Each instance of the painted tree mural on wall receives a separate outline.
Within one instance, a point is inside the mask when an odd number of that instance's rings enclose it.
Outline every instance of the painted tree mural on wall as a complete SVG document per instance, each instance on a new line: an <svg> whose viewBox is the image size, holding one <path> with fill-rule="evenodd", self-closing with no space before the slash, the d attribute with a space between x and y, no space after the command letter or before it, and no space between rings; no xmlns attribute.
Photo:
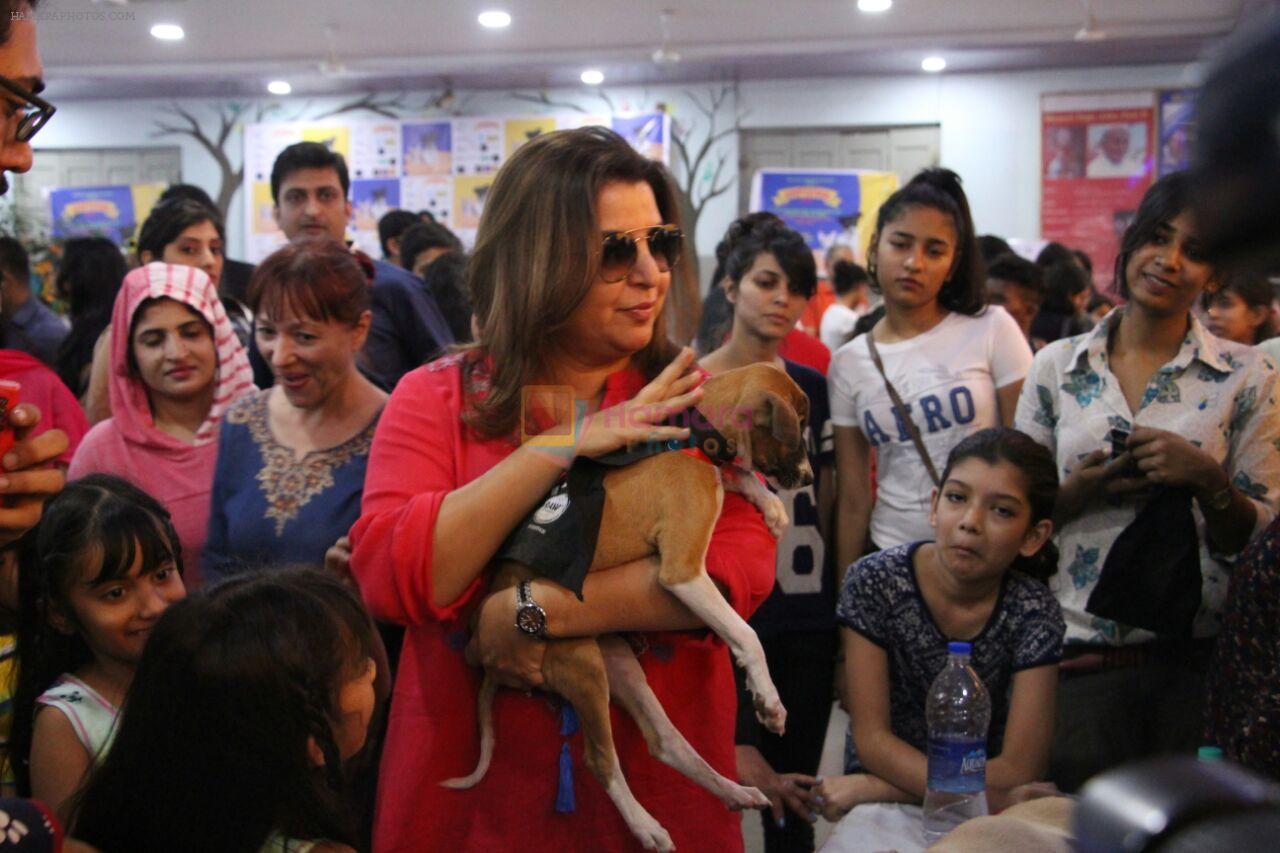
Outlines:
<svg viewBox="0 0 1280 853"><path fill-rule="evenodd" d="M228 101L200 111L174 103L163 109L164 118L155 121L153 137L184 136L193 140L214 160L220 174L215 200L225 220L243 183L243 125L264 121L318 121L345 115L369 114L391 119L512 113L511 101L530 105L539 114L570 111L583 114L664 111L671 115L671 169L680 197L689 250L685 253L690 272L688 292L669 292L672 315L676 320L670 332L676 340L690 340L700 304L697 244L698 229L709 203L734 189L739 173L732 155L732 141L740 131L745 114L740 108L737 84L714 85L701 93L687 88L670 100L655 99L646 88L623 94L597 89L551 95L548 91L506 93L507 104L497 108L487 102L505 97L495 92L472 108L478 94L457 95L447 80L439 92L358 92L336 105L285 101Z"/></svg>
<svg viewBox="0 0 1280 853"><path fill-rule="evenodd" d="M672 116L672 144L675 162L670 165L683 194L684 208L682 215L687 231L696 238L698 224L709 202L732 189L738 181L736 164L732 164L722 142L739 134L745 114L738 108L738 93L736 85L725 85L718 90L712 89L705 100L688 90L683 94L701 114L701 119Z"/></svg>
<svg viewBox="0 0 1280 853"><path fill-rule="evenodd" d="M208 127L193 111L174 102L161 110L169 117L154 122L153 137L180 135L195 140L217 164L221 177L215 201L225 221L228 216L231 203L243 183L243 159L239 150L243 143L243 124L268 120L295 121L306 120L317 121L348 114L367 112L388 118L397 118L434 112L458 113L470 99L456 97L451 86L447 86L439 93L425 93L423 98L403 92L361 94L335 107L319 110L308 100L288 111L281 102L227 102L212 108L213 124ZM234 160L241 165L232 166Z"/></svg>
<svg viewBox="0 0 1280 853"><path fill-rule="evenodd" d="M239 146L242 136L238 131L233 138L232 133L240 129L246 114L251 114L254 121L262 121L274 104L254 105L242 102L228 102L215 108L216 127L209 132L193 112L175 103L162 110L172 118L156 121L153 137L183 135L195 140L215 161L221 174L220 182L215 201L225 222L229 211L231 201L243 182L243 161L239 167L233 167L229 143Z"/></svg>

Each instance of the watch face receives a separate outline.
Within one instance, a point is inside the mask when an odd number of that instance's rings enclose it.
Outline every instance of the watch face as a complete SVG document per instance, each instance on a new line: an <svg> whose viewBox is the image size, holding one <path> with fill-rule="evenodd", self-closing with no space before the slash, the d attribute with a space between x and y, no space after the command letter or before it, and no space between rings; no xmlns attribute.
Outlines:
<svg viewBox="0 0 1280 853"><path fill-rule="evenodd" d="M520 608L517 613L517 625L521 631L531 635L540 635L545 627L545 612L536 605L527 605Z"/></svg>

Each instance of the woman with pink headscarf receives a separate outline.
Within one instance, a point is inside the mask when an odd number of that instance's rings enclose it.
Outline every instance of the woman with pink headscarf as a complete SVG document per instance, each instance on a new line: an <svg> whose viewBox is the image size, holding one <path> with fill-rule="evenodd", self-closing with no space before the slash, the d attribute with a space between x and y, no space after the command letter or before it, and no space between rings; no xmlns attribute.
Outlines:
<svg viewBox="0 0 1280 853"><path fill-rule="evenodd" d="M97 424L84 438L68 470L69 480L95 472L111 473L130 480L162 502L171 514L180 540L187 587L199 584L200 553L206 536L217 447L218 423L229 405L253 387L248 358L232 328L211 279L199 268L156 263L137 268L126 276L114 305L111 324L109 393L112 417Z"/></svg>

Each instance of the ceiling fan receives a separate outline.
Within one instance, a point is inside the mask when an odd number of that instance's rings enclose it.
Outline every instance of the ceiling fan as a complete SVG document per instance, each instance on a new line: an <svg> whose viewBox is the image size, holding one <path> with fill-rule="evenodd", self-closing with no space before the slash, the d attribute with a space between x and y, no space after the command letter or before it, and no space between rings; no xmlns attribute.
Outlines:
<svg viewBox="0 0 1280 853"><path fill-rule="evenodd" d="M337 27L331 23L325 23L323 31L327 45L327 55L317 63L317 68L321 75L328 78L337 78L350 76L352 73L338 55L337 48Z"/></svg>
<svg viewBox="0 0 1280 853"><path fill-rule="evenodd" d="M1073 39L1078 42L1088 42L1105 40L1108 36L1106 32L1099 25L1091 7L1092 0L1082 0L1084 8L1085 17L1082 27L1074 34Z"/></svg>
<svg viewBox="0 0 1280 853"><path fill-rule="evenodd" d="M678 64L682 58L679 52L672 48L670 44L670 22L676 11L670 8L659 11L659 24L661 35L660 46L652 52L651 59L656 65L667 66Z"/></svg>

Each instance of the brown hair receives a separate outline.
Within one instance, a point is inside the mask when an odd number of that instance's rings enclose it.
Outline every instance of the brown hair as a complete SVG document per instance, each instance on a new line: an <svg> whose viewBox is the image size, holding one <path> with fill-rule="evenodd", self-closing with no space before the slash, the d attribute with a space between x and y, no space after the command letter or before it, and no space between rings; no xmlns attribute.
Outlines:
<svg viewBox="0 0 1280 853"><path fill-rule="evenodd" d="M609 183L646 183L653 191L663 222L680 226L680 206L674 184L666 167L639 154L619 135L601 126L547 133L521 146L499 171L488 194L467 274L479 333L475 346L492 360L489 392L482 398L470 398L463 420L484 437L511 436L518 424L522 387L547 381L552 342L587 294L598 273L602 245L596 212L597 195ZM657 374L677 353L667 335L666 324L690 287L696 304L696 284L689 278L687 265L674 268L664 312L656 321L651 342L633 357L633 364L649 378Z"/></svg>
<svg viewBox="0 0 1280 853"><path fill-rule="evenodd" d="M249 306L253 312L278 317L287 311L321 322L332 320L354 326L371 306L372 265L362 264L360 259L339 242L326 235L289 243L268 256L254 271L248 289Z"/></svg>

